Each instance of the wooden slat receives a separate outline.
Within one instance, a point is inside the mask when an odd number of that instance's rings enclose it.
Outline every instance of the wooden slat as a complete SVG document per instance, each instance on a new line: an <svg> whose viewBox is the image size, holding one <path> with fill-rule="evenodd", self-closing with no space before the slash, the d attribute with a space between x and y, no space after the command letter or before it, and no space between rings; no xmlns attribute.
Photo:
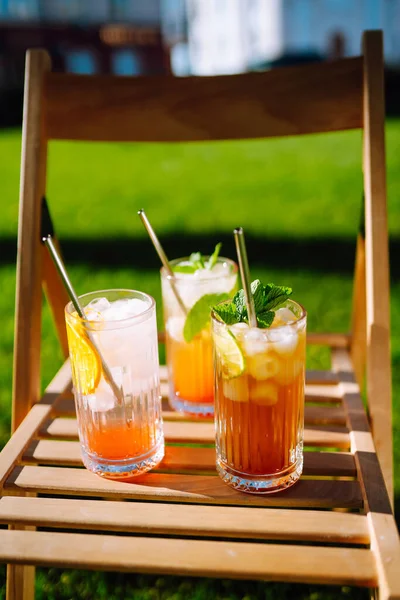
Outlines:
<svg viewBox="0 0 400 600"><path fill-rule="evenodd" d="M307 370L306 381L306 400L312 398L313 400L324 402L338 402L340 399L340 394L337 387L338 379L337 374L332 371L316 370ZM166 386L168 381L168 373L166 365L160 365L159 371L161 384ZM66 370L64 374L63 385L59 391L64 390L67 385L70 384L70 378ZM62 411L63 404L61 401L59 410Z"/></svg>
<svg viewBox="0 0 400 600"><path fill-rule="evenodd" d="M97 496L106 497L142 499L163 501L265 506L321 507L360 508L362 504L361 493L357 482L353 481L318 480L302 480L284 492L263 497L237 492L225 484L218 476L202 475L176 475L151 473L137 479L137 483L116 482L103 479L84 469L27 466L14 469L3 487L9 494L24 491L34 491L38 493Z"/></svg>
<svg viewBox="0 0 400 600"><path fill-rule="evenodd" d="M47 405L37 404L31 410L20 425L14 434L0 453L0 491L5 480L24 451L38 428L50 413L51 407Z"/></svg>
<svg viewBox="0 0 400 600"><path fill-rule="evenodd" d="M345 416L343 407L335 406L309 406L305 405L305 424L322 424L345 425ZM58 400L53 414L60 416L64 416L72 417L76 414L74 401L72 397L64 396ZM170 410L166 402L163 402L163 421L177 421L182 422L195 420L190 416L176 411ZM204 418L204 422L212 422L214 417ZM310 398L314 403L319 400L313 396ZM337 398L333 398L337 402Z"/></svg>
<svg viewBox="0 0 400 600"><path fill-rule="evenodd" d="M76 466L82 466L81 451L79 442L69 441L62 441L40 440L31 444L24 454L22 459L25 463L34 464ZM179 472L215 471L215 449L183 446L176 447L166 446L165 457L158 469ZM306 452L304 458L304 475L323 476L356 476L356 470L353 456L349 453L333 452Z"/></svg>
<svg viewBox="0 0 400 600"><path fill-rule="evenodd" d="M331 543L360 544L369 545L369 533L366 517L362 515L334 512L308 511L277 509L239 508L235 507L226 508L214 506L161 504L116 502L105 504L101 501L52 498L33 498L5 497L0 500L0 522L41 527L79 528L86 529L186 536L215 536L233 538L262 539L292 541L307 541Z"/></svg>
<svg viewBox="0 0 400 600"><path fill-rule="evenodd" d="M341 402L341 398L340 391L337 385L328 385L306 384L305 389L305 398L306 402L329 403L335 403L337 404Z"/></svg>
<svg viewBox="0 0 400 600"><path fill-rule="evenodd" d="M376 31L368 33L364 40L364 75L363 98L364 134L363 142L364 158L365 227L367 335L367 398L372 430L377 451L391 500L393 504L393 454L390 343L388 234L386 190L385 137L384 65L382 32Z"/></svg>
<svg viewBox="0 0 400 600"><path fill-rule="evenodd" d="M338 406L333 407L329 406L307 406L306 404L304 419L306 424L313 425L318 424L345 425L346 423L345 414L343 408ZM164 422L169 421L189 422L194 420L194 418L179 412L166 409L168 410L163 410L163 418ZM71 402L71 411L65 402L65 410L64 414L70 416L76 412ZM210 417L203 420L207 422L213 422L213 417ZM318 400L312 398L313 402Z"/></svg>
<svg viewBox="0 0 400 600"><path fill-rule="evenodd" d="M340 366L342 382L340 386L343 394L343 402L351 431L351 448L354 455L365 502L365 508L370 531L371 541L373 551L376 556L380 588L380 598L387 600L400 598L400 542L397 528L382 472L375 449L367 418L359 391L359 387L355 380L349 353L343 350L336 349L333 353L333 365Z"/></svg>
<svg viewBox="0 0 400 600"><path fill-rule="evenodd" d="M329 385L338 383L338 379L337 374L331 371L325 370L306 370L306 384L311 385Z"/></svg>
<svg viewBox="0 0 400 600"><path fill-rule="evenodd" d="M215 440L215 435L214 424L211 422L190 422L168 421L164 423L164 432L166 441L170 443L190 443L213 444ZM305 428L304 435L304 444L310 446L320 446L346 449L350 446L348 431L343 427L336 426L323 427L311 426ZM60 439L76 439L78 435L77 424L76 419L56 418L40 431L41 438L49 436Z"/></svg>
<svg viewBox="0 0 400 600"><path fill-rule="evenodd" d="M126 77L69 75L53 73L49 74L45 83L47 111L47 131L50 139L100 140L106 141L171 142L250 138L290 135L358 128L362 126L361 112L362 58L353 58L338 61L270 71L220 77L192 77L184 78L162 77Z"/></svg>
<svg viewBox="0 0 400 600"><path fill-rule="evenodd" d="M0 552L3 559L9 562L23 563L27 562L45 566L57 566L65 568L104 569L130 572L175 574L225 578L235 578L301 582L374 586L376 582L376 571L372 554L369 550L350 548L326 548L320 547L250 543L228 541L224 542L200 540L187 540L137 537L133 538L109 535L94 535L73 533L0 531Z"/></svg>
<svg viewBox="0 0 400 600"><path fill-rule="evenodd" d="M341 333L329 333L307 332L307 344L316 345L326 345L332 347L348 347L352 338L349 334Z"/></svg>

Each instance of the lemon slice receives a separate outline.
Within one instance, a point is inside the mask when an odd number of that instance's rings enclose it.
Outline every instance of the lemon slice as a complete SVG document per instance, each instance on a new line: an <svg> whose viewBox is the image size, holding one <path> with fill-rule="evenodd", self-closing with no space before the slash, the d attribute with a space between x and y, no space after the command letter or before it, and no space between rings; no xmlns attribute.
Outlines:
<svg viewBox="0 0 400 600"><path fill-rule="evenodd" d="M101 379L102 369L100 359L85 331L81 324L73 324L67 321L67 331L69 347L73 369L76 374L76 386L82 394L86 395L94 393Z"/></svg>
<svg viewBox="0 0 400 600"><path fill-rule="evenodd" d="M236 338L229 329L221 329L214 337L214 340L216 351L220 358L221 359L223 376L227 378L232 378L240 376L245 371L245 358Z"/></svg>

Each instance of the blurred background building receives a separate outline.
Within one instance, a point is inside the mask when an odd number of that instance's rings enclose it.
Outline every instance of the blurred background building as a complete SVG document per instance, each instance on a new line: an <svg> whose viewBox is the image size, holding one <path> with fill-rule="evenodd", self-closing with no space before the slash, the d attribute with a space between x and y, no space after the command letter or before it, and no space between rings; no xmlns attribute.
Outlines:
<svg viewBox="0 0 400 600"><path fill-rule="evenodd" d="M84 74L93 73L114 73L120 75L164 74L185 75L219 75L354 55L359 54L361 33L365 29L383 29L385 36L385 53L387 66L400 66L400 0L0 0L0 121L4 102L15 109L14 97L21 95L26 48L45 47L50 52L55 70Z"/></svg>
<svg viewBox="0 0 400 600"><path fill-rule="evenodd" d="M219 74L240 72L255 68L266 68L279 65L355 55L360 54L360 42L362 31L366 29L383 29L385 37L385 53L387 64L400 64L400 0L186 0L189 65L193 74Z"/></svg>

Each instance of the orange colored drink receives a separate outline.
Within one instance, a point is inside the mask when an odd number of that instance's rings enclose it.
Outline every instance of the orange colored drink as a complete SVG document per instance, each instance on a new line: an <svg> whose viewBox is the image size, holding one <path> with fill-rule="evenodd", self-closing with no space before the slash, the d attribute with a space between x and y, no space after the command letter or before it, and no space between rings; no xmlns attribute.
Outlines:
<svg viewBox="0 0 400 600"><path fill-rule="evenodd" d="M164 453L164 441L161 410L155 302L149 295L133 290L106 290L85 295L80 298L87 320L79 318L71 303L66 306L66 321L79 435L83 463L90 470L103 477L126 480L150 470L162 460Z"/></svg>
<svg viewBox="0 0 400 600"><path fill-rule="evenodd" d="M114 460L123 460L128 459L133 456L141 456L150 452L155 444L154 436L148 426L140 426L132 424L123 424L99 426L97 427L90 423L90 426L84 426L82 433L86 440L87 450L91 453L105 459Z"/></svg>
<svg viewBox="0 0 400 600"><path fill-rule="evenodd" d="M180 397L184 398L188 402L207 404L212 408L214 400L214 377L211 332L208 329L203 331L200 335L196 336L192 342L188 343L176 340L170 336L167 336L167 353L169 360L174 390L178 392Z"/></svg>
<svg viewBox="0 0 400 600"><path fill-rule="evenodd" d="M284 308L277 311L274 323L270 329L251 329L244 323L227 326L213 315L213 336L215 344L215 402L217 469L225 482L242 491L265 493L278 491L291 485L301 476L303 461L304 395L306 334L306 315L302 308L293 301L288 300ZM281 319L284 314L286 322Z"/></svg>
<svg viewBox="0 0 400 600"><path fill-rule="evenodd" d="M193 273L175 272L174 283L163 268L161 272L164 318L166 333L166 350L170 389L170 404L174 409L188 414L200 416L212 416L214 412L214 378L210 315L211 310L206 298L210 299L210 305L220 300L212 299L219 295L232 296L237 286L237 265L228 259L220 257L211 270L199 269ZM196 325L196 318L192 319L193 312L204 302L206 303L201 312L207 316L200 327L187 327L187 319ZM188 263L188 259L179 259L171 262L172 268ZM187 311L185 315L173 289L174 285Z"/></svg>

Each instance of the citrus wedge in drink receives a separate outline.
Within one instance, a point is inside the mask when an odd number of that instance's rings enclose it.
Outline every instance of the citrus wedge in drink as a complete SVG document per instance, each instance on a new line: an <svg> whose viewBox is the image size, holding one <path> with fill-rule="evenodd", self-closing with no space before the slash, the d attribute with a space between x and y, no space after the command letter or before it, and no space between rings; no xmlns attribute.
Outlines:
<svg viewBox="0 0 400 600"><path fill-rule="evenodd" d="M225 378L233 378L242 375L245 369L245 358L236 338L228 328L221 328L218 333L214 337L215 348L221 360L222 366L222 373Z"/></svg>
<svg viewBox="0 0 400 600"><path fill-rule="evenodd" d="M78 380L80 385L80 393L86 395L94 393L100 381L102 372L101 361L90 340L83 326L79 323L73 325L67 321L67 331L69 344L69 348L72 360L72 364L79 365L80 371Z"/></svg>

